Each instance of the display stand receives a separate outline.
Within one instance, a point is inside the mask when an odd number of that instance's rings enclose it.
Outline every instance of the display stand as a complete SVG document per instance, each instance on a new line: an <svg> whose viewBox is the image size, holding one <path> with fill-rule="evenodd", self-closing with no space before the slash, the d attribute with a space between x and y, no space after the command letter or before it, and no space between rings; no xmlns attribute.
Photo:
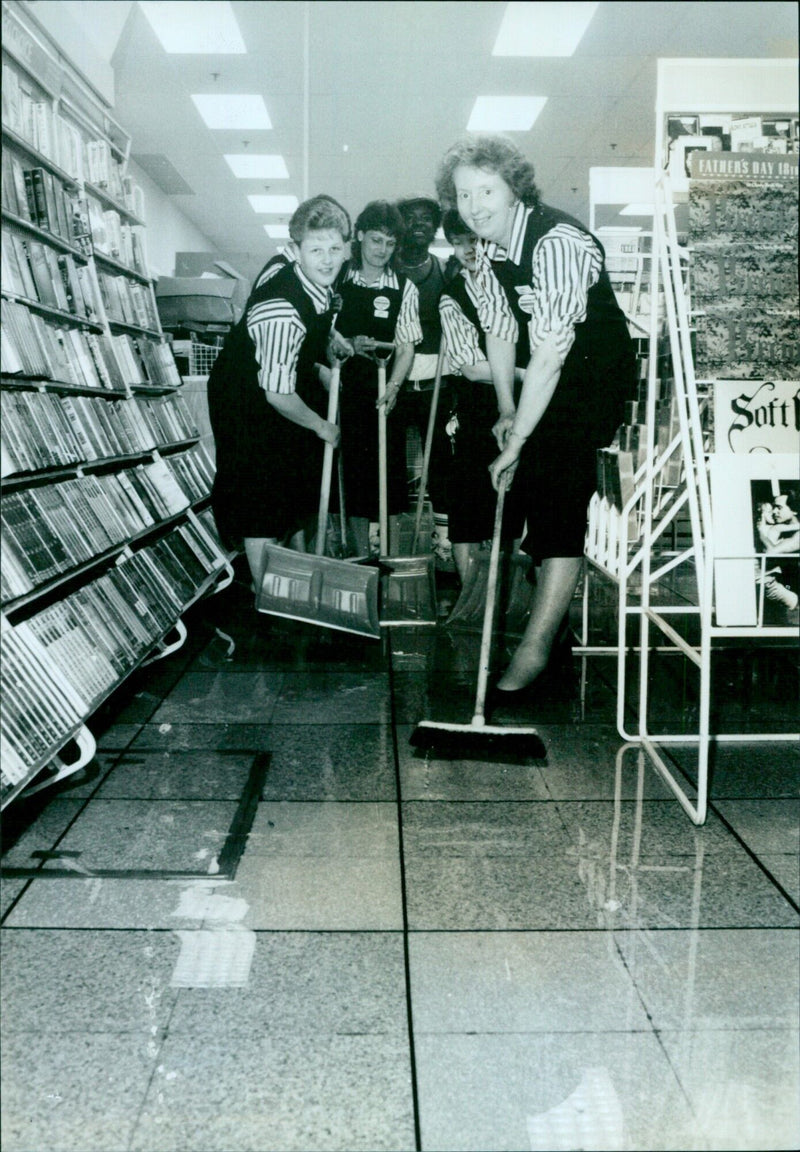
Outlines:
<svg viewBox="0 0 800 1152"><path fill-rule="evenodd" d="M180 390L181 378L159 323L145 252L142 196L126 175L130 142L105 105L21 6L3 3L3 246L2 447L0 501L4 529L0 597L4 684L0 722L2 749L0 804L62 780L87 764L96 749L86 721L137 667L175 651L187 637L182 615L198 600L233 581L232 559L220 544L208 504L214 469Z"/></svg>
<svg viewBox="0 0 800 1152"><path fill-rule="evenodd" d="M723 517L723 500L712 506L709 478L709 441L702 394L714 386L710 379L699 389L692 350L692 315L687 290L688 253L679 239L671 177L664 175L655 180L651 300L663 297L664 313L651 309L646 421L647 441L644 462L632 478L631 491L616 503L598 494L593 500L587 548L588 567L616 583L618 592L617 679L617 723L621 738L640 744L695 825L703 824L707 814L710 750L715 742L797 741L798 735L781 732L722 733L711 728L712 663L722 641L733 639L767 642L796 640L796 626L765 622L764 558L753 546L736 554L735 560L763 573L753 623L722 623L718 599L719 558L714 555L719 539L714 523ZM657 109L657 168L663 166L666 115L689 116L700 109L710 114L742 114L753 108L796 119L797 61L664 61L660 61ZM653 732L650 670L656 640L691 663L699 675L697 724L694 731ZM672 384L670 411L678 426L659 438L659 366L665 337ZM629 619L638 623L637 716L630 722L625 705L631 650L628 632ZM696 754L696 783L693 796L669 760L668 748L687 744ZM675 547L675 525L688 512L688 531ZM585 639L589 613L588 579L584 610ZM784 553L784 561L798 555Z"/></svg>

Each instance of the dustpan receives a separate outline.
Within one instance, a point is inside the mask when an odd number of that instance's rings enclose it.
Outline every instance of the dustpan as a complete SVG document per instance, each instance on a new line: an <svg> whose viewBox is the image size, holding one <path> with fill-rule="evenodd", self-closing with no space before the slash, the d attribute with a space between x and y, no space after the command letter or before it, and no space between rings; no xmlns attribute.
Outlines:
<svg viewBox="0 0 800 1152"><path fill-rule="evenodd" d="M265 547L265 568L256 606L258 611L372 638L380 637L378 613L379 574L377 569L324 556L334 448L326 442L324 451L317 534L315 553L303 553L272 544ZM340 366L337 360L331 374L327 418L330 423L336 423L340 380Z"/></svg>
<svg viewBox="0 0 800 1152"><path fill-rule="evenodd" d="M415 554L418 544L436 408L441 380L442 356L440 351L428 425L414 531L410 555L394 556L389 554L387 468L387 418L384 400L386 389L386 362L394 350L394 345L375 341L372 354L378 365L379 507L380 567L383 576L382 584L380 618L381 626L435 625L437 621L435 563L433 553Z"/></svg>

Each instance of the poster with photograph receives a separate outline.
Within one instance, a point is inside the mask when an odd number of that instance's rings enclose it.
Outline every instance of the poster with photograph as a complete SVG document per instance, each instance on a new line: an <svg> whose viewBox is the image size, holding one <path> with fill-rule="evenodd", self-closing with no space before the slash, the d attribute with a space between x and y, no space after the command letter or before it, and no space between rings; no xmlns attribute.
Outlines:
<svg viewBox="0 0 800 1152"><path fill-rule="evenodd" d="M669 140L673 141L682 136L693 136L698 134L700 121L698 115L672 115L667 117L667 135Z"/></svg>
<svg viewBox="0 0 800 1152"><path fill-rule="evenodd" d="M721 138L717 136L709 136L695 135L676 137L670 144L668 169L673 192L688 190L688 184L691 173L691 155L696 152L721 152L722 145Z"/></svg>
<svg viewBox="0 0 800 1152"><path fill-rule="evenodd" d="M720 626L775 627L795 627L800 619L800 478L800 461L796 453L758 453L743 455L714 453L710 458L710 474L714 557L715 623Z"/></svg>
<svg viewBox="0 0 800 1152"><path fill-rule="evenodd" d="M714 438L714 451L718 453L790 453L796 451L800 442L800 381L789 381L741 380L714 380L711 386Z"/></svg>

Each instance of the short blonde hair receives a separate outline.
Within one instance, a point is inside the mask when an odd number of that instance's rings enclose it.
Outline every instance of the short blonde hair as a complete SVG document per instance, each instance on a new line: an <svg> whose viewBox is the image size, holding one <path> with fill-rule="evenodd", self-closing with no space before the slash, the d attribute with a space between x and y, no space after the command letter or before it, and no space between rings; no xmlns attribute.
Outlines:
<svg viewBox="0 0 800 1152"><path fill-rule="evenodd" d="M336 200L329 196L323 194L311 198L300 204L293 214L289 223L290 238L297 244L301 243L309 231L319 231L330 230L339 232L345 242L349 241L352 229L349 214Z"/></svg>

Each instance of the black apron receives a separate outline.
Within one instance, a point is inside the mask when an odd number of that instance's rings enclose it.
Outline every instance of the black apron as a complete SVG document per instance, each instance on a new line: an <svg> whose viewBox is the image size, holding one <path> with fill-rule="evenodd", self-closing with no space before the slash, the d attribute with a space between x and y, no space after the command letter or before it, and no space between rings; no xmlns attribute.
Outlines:
<svg viewBox="0 0 800 1152"><path fill-rule="evenodd" d="M453 399L450 419L457 419L457 428L451 439L451 462L447 495L448 534L452 543L480 542L492 536L497 496L491 483L488 467L500 452L491 431L499 416L495 390L491 382L472 381L461 375L453 375L448 378ZM477 333L481 351L486 358L485 340L475 304L468 292L464 276L459 274L446 284L442 294L453 299ZM523 517L513 487L506 499L503 522L504 536L513 538L521 534Z"/></svg>
<svg viewBox="0 0 800 1152"><path fill-rule="evenodd" d="M513 485L524 501L529 533L523 547L536 558L583 555L587 504L596 487L596 451L609 444L624 417L624 403L636 396L636 370L634 349L624 314L617 303L604 264L597 283L588 290L586 319L574 327L575 339L564 364L549 407L524 447ZM526 366L530 358L528 327L530 316L521 308L519 288L530 287L533 251L538 241L560 222L592 235L578 220L544 204L528 218L520 264L508 260L491 263L496 277L503 287L518 323L517 366Z"/></svg>
<svg viewBox="0 0 800 1152"><path fill-rule="evenodd" d="M376 411L378 368L375 362L362 356L353 356L343 363L340 407L341 445L344 478L346 514L376 521L378 516L378 415ZM346 338L362 335L387 343L393 343L406 280L403 274L397 273L399 288L368 287L342 279L338 287L342 308L336 319L336 330ZM404 432L390 412L387 422L387 471L388 513L392 515L408 510Z"/></svg>
<svg viewBox="0 0 800 1152"><path fill-rule="evenodd" d="M314 363L326 363L326 346L332 318L330 310L319 315L296 273L296 265L290 263L250 295L242 318L230 331L208 379L209 414L216 445L216 474L212 492L212 505L219 532L228 546L240 546L242 538L274 536L280 539L297 530L305 519L318 511L324 442L311 430L303 428L279 414L268 401L259 383L259 370L254 343L247 329L247 317L252 307L266 300L286 300L295 307L306 329L296 368L296 391L306 404L324 417L327 412L327 395L314 370Z"/></svg>

